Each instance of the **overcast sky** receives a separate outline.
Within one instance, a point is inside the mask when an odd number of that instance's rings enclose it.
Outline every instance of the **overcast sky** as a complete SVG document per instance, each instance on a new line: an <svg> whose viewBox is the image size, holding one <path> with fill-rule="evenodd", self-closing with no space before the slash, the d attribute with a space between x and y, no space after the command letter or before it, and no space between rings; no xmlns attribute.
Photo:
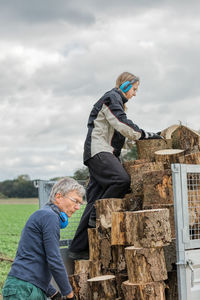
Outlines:
<svg viewBox="0 0 200 300"><path fill-rule="evenodd" d="M137 96L128 102L128 118L147 131L158 131L180 122L199 131L200 91L199 77L200 67L200 0L174 0L170 1L156 0L114 0L86 0L82 1L70 0L0 0L0 114L0 153L1 165L0 180L12 179L21 174L28 174L31 178L47 179L58 176L73 175L74 171L83 166L82 161L83 146L87 130L87 119L93 104L107 91L114 87L117 76L124 71L128 71L140 77L141 80Z"/></svg>

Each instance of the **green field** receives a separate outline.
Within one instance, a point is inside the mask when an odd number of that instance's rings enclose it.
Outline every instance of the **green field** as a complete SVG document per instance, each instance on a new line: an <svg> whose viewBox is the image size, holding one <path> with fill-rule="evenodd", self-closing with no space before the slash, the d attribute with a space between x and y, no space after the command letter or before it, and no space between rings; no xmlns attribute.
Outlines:
<svg viewBox="0 0 200 300"><path fill-rule="evenodd" d="M2 286L10 269L12 262L8 261L14 259L16 252L18 243L20 238L21 232L27 220L32 213L39 208L39 203L38 199L8 199L4 200L0 200L0 296L1 294ZM65 229L61 230L61 239L72 239L79 222L84 206L82 206L81 211L77 211L70 219L68 227Z"/></svg>

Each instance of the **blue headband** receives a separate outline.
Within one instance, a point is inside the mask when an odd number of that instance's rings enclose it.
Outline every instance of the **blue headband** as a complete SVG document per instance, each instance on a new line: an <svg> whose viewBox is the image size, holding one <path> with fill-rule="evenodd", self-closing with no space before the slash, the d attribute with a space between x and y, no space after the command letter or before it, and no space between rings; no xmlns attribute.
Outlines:
<svg viewBox="0 0 200 300"><path fill-rule="evenodd" d="M121 90L125 93L129 91L133 85L133 82L134 84L137 80L138 82L138 79L135 79L131 81L127 81L123 83L120 87Z"/></svg>

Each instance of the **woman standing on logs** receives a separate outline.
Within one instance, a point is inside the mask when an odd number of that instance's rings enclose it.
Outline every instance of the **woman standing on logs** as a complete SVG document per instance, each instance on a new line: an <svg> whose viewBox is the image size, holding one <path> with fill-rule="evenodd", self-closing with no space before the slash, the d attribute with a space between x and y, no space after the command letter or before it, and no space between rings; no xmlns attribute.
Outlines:
<svg viewBox="0 0 200 300"><path fill-rule="evenodd" d="M162 138L159 134L147 132L140 128L126 117L126 102L130 99L135 96L139 85L139 78L129 72L124 72L116 79L116 87L104 94L94 105L89 117L88 124L88 133L85 141L84 150L84 164L88 167L90 175L90 180L88 185L86 194L87 200L87 205L83 214L78 228L69 250L69 256L73 259L88 259L89 255L89 250L87 228L96 226L96 214L94 204L97 199L112 198L123 198L130 190L130 178L121 163L119 157L126 138L129 140L148 139L158 139Z"/></svg>

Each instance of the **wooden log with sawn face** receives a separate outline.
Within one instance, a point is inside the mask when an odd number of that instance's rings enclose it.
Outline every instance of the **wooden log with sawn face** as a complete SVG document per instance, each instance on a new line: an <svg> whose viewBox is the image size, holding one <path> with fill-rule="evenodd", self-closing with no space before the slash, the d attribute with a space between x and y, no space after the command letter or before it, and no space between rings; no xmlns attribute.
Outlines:
<svg viewBox="0 0 200 300"><path fill-rule="evenodd" d="M169 218L169 209L156 209L154 210L147 210L132 212L113 212L112 215L111 243L113 245L131 245L140 248L163 247L171 242L171 232Z"/></svg>
<svg viewBox="0 0 200 300"><path fill-rule="evenodd" d="M130 283L146 283L156 281L167 280L167 273L164 252L163 248L137 248L132 246L125 248L126 262L127 262L128 278Z"/></svg>
<svg viewBox="0 0 200 300"><path fill-rule="evenodd" d="M124 295L124 299L127 300L165 300L165 283L161 281L159 282L152 282L144 284L143 283L139 284L130 283L129 281L126 281L122 283L122 288Z"/></svg>
<svg viewBox="0 0 200 300"><path fill-rule="evenodd" d="M118 297L116 285L116 279L114 275L105 275L103 276L99 276L92 278L88 280L89 288L89 295L88 299L91 300L104 300L102 299L108 300L112 300L117 298Z"/></svg>
<svg viewBox="0 0 200 300"><path fill-rule="evenodd" d="M155 161L155 152L159 150L172 148L172 140L170 139L148 139L146 140L137 140L136 142L138 157L140 159L146 159L150 161Z"/></svg>

